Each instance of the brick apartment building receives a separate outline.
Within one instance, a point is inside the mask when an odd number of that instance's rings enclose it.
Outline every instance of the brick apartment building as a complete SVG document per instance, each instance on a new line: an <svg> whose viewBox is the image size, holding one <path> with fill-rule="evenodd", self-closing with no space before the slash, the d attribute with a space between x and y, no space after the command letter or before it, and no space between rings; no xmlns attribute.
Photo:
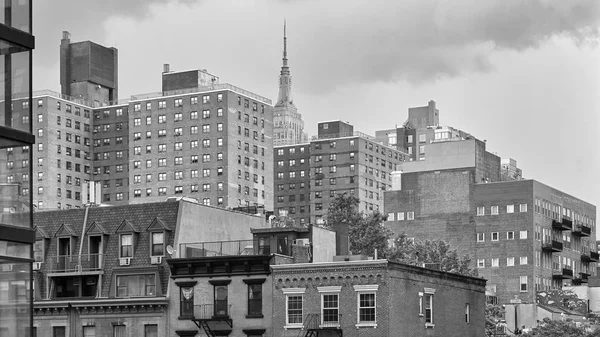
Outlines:
<svg viewBox="0 0 600 337"><path fill-rule="evenodd" d="M152 337L165 335L173 323L169 321L169 303L168 294L170 273L166 260L169 256L169 246L177 248L181 244L203 240L236 240L251 239L250 228L266 227L265 218L185 201L170 201L158 203L50 211L36 214L36 242L34 248L34 304L35 316L34 327L39 336L76 336L105 335L124 336L135 335Z"/></svg>
<svg viewBox="0 0 600 337"><path fill-rule="evenodd" d="M483 162L478 161L476 140L463 140L429 144L434 155L423 161L405 163L401 179L401 190L385 192L385 209L388 214L387 226L397 234L404 233L415 240L442 239L447 241L462 254L469 254L480 275L488 280L488 294L503 304L516 296L524 302L534 303L536 290L555 288L570 284L586 283L588 276L595 275L598 258L595 243L595 206L538 182L534 180L499 181L481 182L482 176L499 177L498 157L489 154Z"/></svg>
<svg viewBox="0 0 600 337"><path fill-rule="evenodd" d="M32 52L35 46L35 38L32 33L32 0L1 2L2 19L0 21L0 38L2 42L2 52L0 58L3 76L0 80L3 89L0 95L0 336L30 336L32 325L32 313L31 306L33 301L30 295L32 275L32 247L34 242L31 195L22 191L30 191L33 185L31 179L16 180L12 172L11 162L20 167L23 163L27 163L24 174L31 176L31 170L28 164L32 159L32 151L35 138L29 124L24 125L20 123L20 117L31 119L31 112L32 70ZM24 108L15 102L16 97L28 103L18 116L14 110Z"/></svg>
<svg viewBox="0 0 600 337"><path fill-rule="evenodd" d="M261 206L271 210L273 206L272 146L273 118L270 100L229 84L220 84L217 77L203 70L174 72L165 67L161 92L133 96L124 100L117 100L117 51L88 41L71 44L68 32L64 32L61 44L61 93L46 91L34 93L32 119L28 116L29 104L27 100L15 101L15 122L25 127L31 126L38 137L32 163L26 160L9 160L12 182L26 182L33 178L37 183L36 191L23 190L24 195L31 194L38 210L79 207L88 201L89 188L87 182L94 182L95 203L118 205L161 201L170 196L185 196L194 198L205 204L231 208L241 206ZM30 165L34 167L31 178L28 172ZM12 154L19 149L8 149Z"/></svg>
<svg viewBox="0 0 600 337"><path fill-rule="evenodd" d="M360 260L302 264L272 265L273 289L273 330L280 336L425 336L478 336L484 334L485 280L481 279L401 264L385 260Z"/></svg>
<svg viewBox="0 0 600 337"><path fill-rule="evenodd" d="M274 167L275 179L276 213L285 214L294 220L298 226L309 223L318 224L322 223L330 201L338 194L345 193L356 196L360 202L359 210L367 212L383 209L383 191L392 189L392 172L398 171L407 157L405 153L376 143L373 137L355 131L352 125L340 121L318 122L318 135L308 143L275 147Z"/></svg>

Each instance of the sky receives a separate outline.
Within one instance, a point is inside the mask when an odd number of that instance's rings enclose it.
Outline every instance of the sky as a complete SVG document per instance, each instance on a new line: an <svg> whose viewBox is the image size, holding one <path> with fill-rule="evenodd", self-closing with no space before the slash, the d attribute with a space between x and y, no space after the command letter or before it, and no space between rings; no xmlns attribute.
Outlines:
<svg viewBox="0 0 600 337"><path fill-rule="evenodd" d="M287 21L289 64L293 79L293 97L309 134L315 134L318 121L341 119L354 125L356 130L371 134L376 130L392 128L406 122L408 107L427 105L428 100L435 100L440 113L440 124L453 126L487 141L487 149L501 156L515 158L525 178L532 178L600 207L600 138L597 134L600 122L600 0L394 0L386 1L331 0L103 0L45 0L34 5L34 32L36 39L34 58L34 89L59 90L59 47L62 30L70 31L72 42L89 40L119 49L119 99L134 94L160 91L162 64L169 63L172 70L206 69L220 78L220 83L230 83L276 101L282 53L283 20Z"/></svg>

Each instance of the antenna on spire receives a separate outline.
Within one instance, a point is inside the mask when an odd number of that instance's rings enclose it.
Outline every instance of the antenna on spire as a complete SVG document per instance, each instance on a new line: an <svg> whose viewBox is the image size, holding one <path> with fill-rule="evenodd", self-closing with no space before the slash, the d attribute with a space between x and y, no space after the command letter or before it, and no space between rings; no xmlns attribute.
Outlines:
<svg viewBox="0 0 600 337"><path fill-rule="evenodd" d="M286 27L286 21L284 18L284 47L283 54L284 66L287 66L287 44Z"/></svg>

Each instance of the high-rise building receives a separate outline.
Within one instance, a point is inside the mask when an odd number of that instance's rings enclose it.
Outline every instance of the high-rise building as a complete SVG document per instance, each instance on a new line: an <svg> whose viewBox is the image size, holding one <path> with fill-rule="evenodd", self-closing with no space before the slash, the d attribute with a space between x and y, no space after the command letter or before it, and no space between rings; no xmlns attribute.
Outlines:
<svg viewBox="0 0 600 337"><path fill-rule="evenodd" d="M297 110L292 98L292 76L288 65L287 52L287 45L286 26L284 22L284 39L283 62L279 79L279 92L277 101L273 109L273 120L274 124L273 137L274 146L285 145L289 145L302 143L308 140L307 134L304 131L304 122L301 115Z"/></svg>
<svg viewBox="0 0 600 337"><path fill-rule="evenodd" d="M36 41L32 33L32 1L7 1L1 3L0 34L1 46L0 61L3 76L0 80L2 88L0 95L0 313L0 336L35 336L32 323L32 249L35 238L32 226L32 201L29 192L32 188L31 169L28 163L32 161L32 150L35 139L30 124L21 124L21 118L31 119L32 63L32 52ZM24 171L18 168L27 163ZM22 173L14 173L19 169Z"/></svg>
<svg viewBox="0 0 600 337"><path fill-rule="evenodd" d="M24 195L33 195L34 204L39 210L80 207L86 203L121 205L125 204L161 201L171 196L196 198L201 203L223 207L262 206L269 210L273 208L272 143L273 118L271 100L229 84L221 84L217 77L202 70L171 72L167 64L162 75L162 92L131 96L127 99L117 100L117 72L116 49L102 47L91 42L71 43L65 31L61 46L61 79L70 78L68 86L62 81L63 93L44 91L34 93L33 118L28 117L29 103L22 99L14 102L15 112L13 118L22 128L31 126L38 138L32 162L11 160L15 179L33 179L39 183L35 191L23 190ZM108 73L98 73L99 69L109 69ZM34 171L30 174L26 172L32 165Z"/></svg>
<svg viewBox="0 0 600 337"><path fill-rule="evenodd" d="M359 209L368 213L377 210L383 211L383 192L392 188L392 173L401 169L402 164L407 158L406 154L393 148L377 143L373 137L360 132L355 132L352 125L340 121L318 122L318 134L308 143L275 147L274 169L275 177L276 214L285 215L293 219L299 225L322 223L330 202L337 194L346 193L356 196L360 202Z"/></svg>

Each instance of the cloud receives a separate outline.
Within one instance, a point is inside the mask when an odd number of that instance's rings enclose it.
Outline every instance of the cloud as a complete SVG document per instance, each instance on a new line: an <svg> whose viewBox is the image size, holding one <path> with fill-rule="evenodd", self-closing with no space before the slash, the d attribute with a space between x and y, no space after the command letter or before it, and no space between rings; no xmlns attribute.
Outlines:
<svg viewBox="0 0 600 337"><path fill-rule="evenodd" d="M56 56L35 60L43 64L57 59L60 30L70 30L74 41L91 40L120 48L120 68L132 76L120 76L121 82L130 81L148 82L148 69L159 69L162 62L175 62L177 68L210 68L234 82L270 92L274 86L281 56L281 26L283 18L287 18L290 63L297 89L311 94L332 91L341 86L363 83L407 81L416 84L494 70L493 55L499 51L522 51L536 47L557 36L568 36L579 45L599 41L600 3L596 0L405 0L401 1L315 0L195 1L93 0L79 1L55 0L36 4L36 12L45 14L36 24L41 33L42 53L55 52Z"/></svg>

